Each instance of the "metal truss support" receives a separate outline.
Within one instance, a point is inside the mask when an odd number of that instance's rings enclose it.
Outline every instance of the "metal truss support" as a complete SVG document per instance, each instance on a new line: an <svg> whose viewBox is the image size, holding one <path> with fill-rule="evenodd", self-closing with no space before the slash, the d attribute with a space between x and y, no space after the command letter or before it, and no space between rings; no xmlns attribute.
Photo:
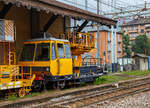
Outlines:
<svg viewBox="0 0 150 108"><path fill-rule="evenodd" d="M0 19L4 19L6 15L13 5L14 4L9 3L8 5L4 5L4 6L1 11L0 14Z"/></svg>
<svg viewBox="0 0 150 108"><path fill-rule="evenodd" d="M86 19L82 24L77 30L77 32L81 32L88 23L88 21Z"/></svg>
<svg viewBox="0 0 150 108"><path fill-rule="evenodd" d="M55 21L58 17L58 15L53 15L44 26L42 31L45 32L47 32L49 28Z"/></svg>

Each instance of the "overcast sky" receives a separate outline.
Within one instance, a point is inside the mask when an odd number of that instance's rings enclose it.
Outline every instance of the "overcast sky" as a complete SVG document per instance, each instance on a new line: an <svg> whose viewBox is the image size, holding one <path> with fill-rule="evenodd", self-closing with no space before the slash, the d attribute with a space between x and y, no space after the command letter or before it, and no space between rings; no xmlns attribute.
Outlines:
<svg viewBox="0 0 150 108"><path fill-rule="evenodd" d="M132 5L137 5L137 7L141 7L143 6L139 4L144 4L145 1L150 3L150 0L105 0L99 0L101 1L100 6L100 10L104 12L108 12L115 11L113 12L117 11L117 8L113 8L114 7L118 7L118 8L122 7L126 7ZM83 9L85 9L85 0L56 0L58 1L73 5ZM88 0L88 10L96 13L97 4L96 0ZM112 1L113 1L113 4L112 3ZM112 8L112 5L113 5L113 6Z"/></svg>

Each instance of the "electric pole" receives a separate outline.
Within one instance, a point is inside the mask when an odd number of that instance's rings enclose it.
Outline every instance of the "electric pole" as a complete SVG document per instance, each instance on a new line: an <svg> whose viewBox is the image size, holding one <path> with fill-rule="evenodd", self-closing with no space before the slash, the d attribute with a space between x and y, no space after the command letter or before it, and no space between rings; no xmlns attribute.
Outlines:
<svg viewBox="0 0 150 108"><path fill-rule="evenodd" d="M88 10L88 2L89 1L85 0L85 10Z"/></svg>
<svg viewBox="0 0 150 108"><path fill-rule="evenodd" d="M76 31L77 22L75 18L74 20L74 28L75 26L74 31ZM77 7L77 0L73 0L74 2L74 6Z"/></svg>
<svg viewBox="0 0 150 108"><path fill-rule="evenodd" d="M99 16L99 10L100 0L97 0L97 13Z"/></svg>
<svg viewBox="0 0 150 108"><path fill-rule="evenodd" d="M97 44L98 54L98 58L100 58L100 47L99 49L100 45L100 36L99 38L100 35L99 30L100 26L98 22L97 24ZM97 1L97 13L99 16L99 5L100 1L98 0ZM100 64L100 59L98 61Z"/></svg>
<svg viewBox="0 0 150 108"><path fill-rule="evenodd" d="M111 29L111 61L112 69L111 69L113 73L114 71L114 26L112 24Z"/></svg>

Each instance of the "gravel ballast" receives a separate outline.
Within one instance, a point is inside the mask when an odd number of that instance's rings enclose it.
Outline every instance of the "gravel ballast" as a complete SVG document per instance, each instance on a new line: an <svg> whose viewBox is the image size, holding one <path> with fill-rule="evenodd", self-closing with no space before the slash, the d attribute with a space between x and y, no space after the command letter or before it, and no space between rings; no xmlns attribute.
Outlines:
<svg viewBox="0 0 150 108"><path fill-rule="evenodd" d="M118 99L119 100L107 101L103 102L103 104L99 103L98 103L94 105L92 105L86 108L150 108L150 91L146 92L141 92L143 93L136 94L122 98Z"/></svg>

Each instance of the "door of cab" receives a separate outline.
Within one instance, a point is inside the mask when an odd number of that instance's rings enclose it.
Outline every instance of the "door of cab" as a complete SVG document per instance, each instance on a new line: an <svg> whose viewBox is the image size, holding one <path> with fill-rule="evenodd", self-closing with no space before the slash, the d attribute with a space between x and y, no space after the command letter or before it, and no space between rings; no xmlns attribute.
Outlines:
<svg viewBox="0 0 150 108"><path fill-rule="evenodd" d="M72 61L70 47L68 43L58 42L52 42L51 45L51 67L50 65L51 70L51 74L54 76L62 76L71 75L73 73L72 70Z"/></svg>
<svg viewBox="0 0 150 108"><path fill-rule="evenodd" d="M61 76L71 75L72 73L72 60L71 55L70 48L69 44L65 43L67 44L63 43L57 43L57 48L58 62L58 75Z"/></svg>
<svg viewBox="0 0 150 108"><path fill-rule="evenodd" d="M50 64L51 74L54 76L58 76L58 59L56 55L56 45L53 41L51 44L51 66Z"/></svg>

